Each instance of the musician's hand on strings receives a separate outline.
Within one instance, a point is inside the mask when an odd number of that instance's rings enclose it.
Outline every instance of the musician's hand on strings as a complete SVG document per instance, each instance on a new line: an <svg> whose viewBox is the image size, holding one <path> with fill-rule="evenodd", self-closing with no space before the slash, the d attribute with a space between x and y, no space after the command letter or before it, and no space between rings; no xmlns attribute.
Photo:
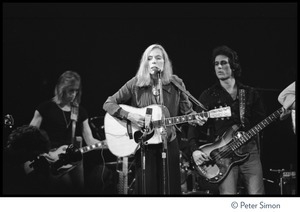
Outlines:
<svg viewBox="0 0 300 212"><path fill-rule="evenodd" d="M246 137L247 135L247 133L243 131L239 131L237 133L236 131L236 136L239 140L241 137Z"/></svg>
<svg viewBox="0 0 300 212"><path fill-rule="evenodd" d="M200 126L204 125L207 121L209 119L207 117L203 117L199 115L196 115L196 123Z"/></svg>
<svg viewBox="0 0 300 212"><path fill-rule="evenodd" d="M196 164L197 165L201 165L203 162L211 160L210 159L210 157L205 153L199 150L195 150L192 155L193 157L193 159Z"/></svg>
<svg viewBox="0 0 300 212"><path fill-rule="evenodd" d="M128 121L129 120L136 125L141 128L144 127L145 121L145 117L141 115L134 113L129 113L127 117Z"/></svg>
<svg viewBox="0 0 300 212"><path fill-rule="evenodd" d="M56 156L50 153L44 153L40 155L43 156L47 159L47 161L52 163L58 160L59 158Z"/></svg>
<svg viewBox="0 0 300 212"><path fill-rule="evenodd" d="M188 123L193 126L197 126L197 125L201 126L205 124L208 119L207 117L203 117L199 115L195 115L196 120L190 121ZM195 111L190 114L197 114Z"/></svg>

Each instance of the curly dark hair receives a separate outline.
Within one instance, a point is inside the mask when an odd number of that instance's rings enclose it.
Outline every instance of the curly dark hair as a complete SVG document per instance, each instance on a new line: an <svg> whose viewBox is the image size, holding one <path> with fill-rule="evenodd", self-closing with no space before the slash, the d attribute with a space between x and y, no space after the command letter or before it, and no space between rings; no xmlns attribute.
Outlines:
<svg viewBox="0 0 300 212"><path fill-rule="evenodd" d="M50 141L48 136L46 132L34 126L24 125L16 129L9 135L6 150L10 160L9 162L14 164L18 164L23 163L29 160L33 160L35 158L40 154L49 152L50 148Z"/></svg>
<svg viewBox="0 0 300 212"><path fill-rule="evenodd" d="M214 65L214 61L216 57L216 56L220 55L224 55L228 57L229 58L229 62L230 66L233 71L234 77L241 77L241 65L240 65L238 56L236 52L227 46L225 45L221 46L219 46L214 49L212 53L212 61Z"/></svg>

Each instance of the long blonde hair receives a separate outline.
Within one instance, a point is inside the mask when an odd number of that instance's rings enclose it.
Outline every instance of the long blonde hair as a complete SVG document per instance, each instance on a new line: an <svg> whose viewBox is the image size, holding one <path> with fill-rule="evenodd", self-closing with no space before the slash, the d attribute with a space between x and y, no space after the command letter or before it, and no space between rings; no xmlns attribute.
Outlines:
<svg viewBox="0 0 300 212"><path fill-rule="evenodd" d="M162 84L166 84L170 83L173 72L172 65L167 53L163 47L161 45L157 44L152 44L145 50L140 61L140 65L136 75L137 79L137 86L141 87L145 86L149 86L151 84L151 80L149 72L148 57L151 51L156 48L161 50L163 55L164 62L164 66L162 74Z"/></svg>
<svg viewBox="0 0 300 212"><path fill-rule="evenodd" d="M55 87L53 101L59 104L60 103L62 102L62 99L67 87L74 85L75 83L79 83L79 90L73 102L75 104L79 105L81 100L82 90L81 82L81 78L79 74L73 71L65 71L59 78Z"/></svg>

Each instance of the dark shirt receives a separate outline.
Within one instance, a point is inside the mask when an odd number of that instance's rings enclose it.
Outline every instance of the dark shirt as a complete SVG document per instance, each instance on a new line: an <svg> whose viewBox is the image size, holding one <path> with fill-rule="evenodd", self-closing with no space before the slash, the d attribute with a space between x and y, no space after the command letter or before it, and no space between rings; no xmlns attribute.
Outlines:
<svg viewBox="0 0 300 212"><path fill-rule="evenodd" d="M63 145L67 145L72 143L72 122L70 119L71 111L66 112L59 108L57 104L51 100L47 100L49 101L44 102L37 107L37 111L41 114L42 118L43 118L42 123L40 128L46 131L50 139L51 143L51 148L57 148ZM79 106L78 119L76 125L76 131L75 136L82 136L82 124L88 117L86 110L81 106Z"/></svg>
<svg viewBox="0 0 300 212"><path fill-rule="evenodd" d="M218 82L211 87L204 91L200 96L199 101L210 110L215 109L215 107L223 106L230 106L232 115L228 118L220 119L208 119L207 123L204 125L204 129L209 129L209 134L208 141L213 142L219 136L220 136L229 129L232 125L237 124L241 124L240 115L239 101L238 97L234 100L228 92ZM245 121L244 126L239 129L241 131L247 131L260 122L265 118L265 109L263 103L259 94L255 88L245 85L237 81L237 94L241 88L245 90L245 113L244 117ZM196 143L199 135L199 131L206 131L197 127L189 129L189 140L193 149L192 151L196 149ZM245 144L249 146L254 146L254 144ZM195 111L200 112L199 107Z"/></svg>

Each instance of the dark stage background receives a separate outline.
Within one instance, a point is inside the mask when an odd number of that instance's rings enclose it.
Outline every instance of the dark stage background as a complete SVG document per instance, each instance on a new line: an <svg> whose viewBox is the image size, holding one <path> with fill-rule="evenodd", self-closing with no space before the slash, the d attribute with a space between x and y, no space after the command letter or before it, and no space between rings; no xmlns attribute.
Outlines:
<svg viewBox="0 0 300 212"><path fill-rule="evenodd" d="M143 51L151 44L158 43L164 46L169 55L174 67L174 73L182 78L191 94L197 98L203 90L213 84L216 80L211 61L211 52L214 47L225 44L237 51L242 67L242 82L259 88L269 115L281 106L277 100L280 91L296 79L297 65L297 3L163 3L159 4L117 3L3 3L3 115L12 113L17 127L30 122L37 105L43 101L52 98L55 84L60 74L67 70L77 71L83 78L83 94L82 103L91 117L106 115L102 106L107 97L111 95L136 73ZM262 159L266 178L277 179L276 174L270 172L269 169L295 169L297 158L296 136L292 132L291 119L277 121L265 129L262 144Z"/></svg>

